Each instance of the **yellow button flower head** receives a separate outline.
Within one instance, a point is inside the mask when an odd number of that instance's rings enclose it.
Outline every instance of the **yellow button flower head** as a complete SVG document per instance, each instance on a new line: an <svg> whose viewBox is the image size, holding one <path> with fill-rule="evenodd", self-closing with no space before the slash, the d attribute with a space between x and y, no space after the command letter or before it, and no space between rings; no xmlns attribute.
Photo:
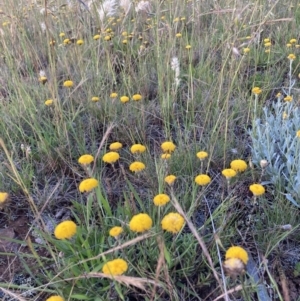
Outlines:
<svg viewBox="0 0 300 301"><path fill-rule="evenodd" d="M83 165L87 165L93 162L94 161L94 157L93 156L89 154L87 154L80 156L80 158L78 159L78 163L79 163Z"/></svg>
<svg viewBox="0 0 300 301"><path fill-rule="evenodd" d="M292 44L291 43L287 43L286 46L288 48L292 47Z"/></svg>
<svg viewBox="0 0 300 301"><path fill-rule="evenodd" d="M231 169L225 169L222 171L222 175L225 177L227 178L225 179L229 179L236 176L236 172L235 170L230 168Z"/></svg>
<svg viewBox="0 0 300 301"><path fill-rule="evenodd" d="M169 159L171 156L171 154L167 153L165 153L161 155L161 158L165 160Z"/></svg>
<svg viewBox="0 0 300 301"><path fill-rule="evenodd" d="M269 38L266 38L262 41L265 43L271 42L270 41L270 39Z"/></svg>
<svg viewBox="0 0 300 301"><path fill-rule="evenodd" d="M64 298L61 297L56 295L57 296L52 296L46 299L46 301L64 301Z"/></svg>
<svg viewBox="0 0 300 301"><path fill-rule="evenodd" d="M110 150L112 151L116 151L122 148L123 144L122 146L122 143L118 142L113 142L115 143L111 143L109 147Z"/></svg>
<svg viewBox="0 0 300 301"><path fill-rule="evenodd" d="M109 230L109 235L113 237L117 237L118 236L123 232L123 228L119 226L116 226L114 227Z"/></svg>
<svg viewBox="0 0 300 301"><path fill-rule="evenodd" d="M135 144L131 146L130 150L132 154L138 153L142 153L146 151L146 147L144 145L140 144Z"/></svg>
<svg viewBox="0 0 300 301"><path fill-rule="evenodd" d="M140 213L132 217L131 221L130 219L129 227L131 231L136 232L143 232L148 230L152 227L152 223L153 223L151 218L148 214L144 213Z"/></svg>
<svg viewBox="0 0 300 301"><path fill-rule="evenodd" d="M204 151L201 151L196 154L196 155L201 161L208 157L208 153Z"/></svg>
<svg viewBox="0 0 300 301"><path fill-rule="evenodd" d="M295 44L297 41L294 37L292 40L291 38L289 42L292 44Z"/></svg>
<svg viewBox="0 0 300 301"><path fill-rule="evenodd" d="M77 40L76 44L79 45L85 44L83 43L85 42L81 39Z"/></svg>
<svg viewBox="0 0 300 301"><path fill-rule="evenodd" d="M93 39L96 40L100 39L101 36L98 34L96 35L94 35Z"/></svg>
<svg viewBox="0 0 300 301"><path fill-rule="evenodd" d="M235 246L231 246L226 252L225 257L226 261L228 259L234 258L239 259L246 265L248 261L249 258L248 257L247 251L242 248L243 247Z"/></svg>
<svg viewBox="0 0 300 301"><path fill-rule="evenodd" d="M300 131L299 129L296 133L296 137L300 138ZM0 202L1 202L1 201L0 200Z"/></svg>
<svg viewBox="0 0 300 301"><path fill-rule="evenodd" d="M293 97L289 95L286 95L288 96L284 97L284 101L291 102L293 99Z"/></svg>
<svg viewBox="0 0 300 301"><path fill-rule="evenodd" d="M76 233L77 226L76 225L73 221L68 220L60 223L55 227L54 234L57 239L68 239L74 236Z"/></svg>
<svg viewBox="0 0 300 301"><path fill-rule="evenodd" d="M132 163L131 163L129 167L129 170L133 172L139 172L145 169L145 164L141 162L137 161L136 161Z"/></svg>
<svg viewBox="0 0 300 301"><path fill-rule="evenodd" d="M263 45L266 47L270 47L272 45L271 42L268 42Z"/></svg>
<svg viewBox="0 0 300 301"><path fill-rule="evenodd" d="M210 183L211 182L211 178L207 175L205 174L201 174L195 177L195 181L198 185L203 186L204 186Z"/></svg>
<svg viewBox="0 0 300 301"><path fill-rule="evenodd" d="M66 45L71 43L71 41L68 37L67 39L64 39L63 44Z"/></svg>
<svg viewBox="0 0 300 301"><path fill-rule="evenodd" d="M254 196L259 196L264 194L265 192L265 188L260 184L253 184L249 186L250 191L252 192Z"/></svg>
<svg viewBox="0 0 300 301"><path fill-rule="evenodd" d="M80 183L79 187L79 191L82 192L88 192L92 190L98 186L98 180L97 180L94 178L89 178L84 180Z"/></svg>
<svg viewBox="0 0 300 301"><path fill-rule="evenodd" d="M287 58L292 61L293 60L297 59L296 58L295 54L289 54Z"/></svg>
<svg viewBox="0 0 300 301"><path fill-rule="evenodd" d="M178 233L183 227L185 221L183 217L178 213L170 213L165 216L164 217L161 222L162 229L175 234L176 233Z"/></svg>
<svg viewBox="0 0 300 301"><path fill-rule="evenodd" d="M244 160L238 159L237 160L233 160L230 164L231 169L235 170L237 172L242 172L246 170L247 168L247 164Z"/></svg>
<svg viewBox="0 0 300 301"><path fill-rule="evenodd" d="M258 87L254 87L252 90L252 93L256 95L257 95L261 94L262 90Z"/></svg>
<svg viewBox="0 0 300 301"><path fill-rule="evenodd" d="M45 101L45 105L47 106L51 106L53 104L53 100L51 99L49 99Z"/></svg>
<svg viewBox="0 0 300 301"><path fill-rule="evenodd" d="M117 275L121 275L127 271L128 269L128 265L126 261L122 259L119 258L105 263L102 269L102 271L104 274L116 276Z"/></svg>
<svg viewBox="0 0 300 301"><path fill-rule="evenodd" d="M110 98L115 98L119 95L115 92L113 92L110 94Z"/></svg>
<svg viewBox="0 0 300 301"><path fill-rule="evenodd" d="M191 45L187 45L184 47L188 50L190 50L192 46Z"/></svg>
<svg viewBox="0 0 300 301"><path fill-rule="evenodd" d="M163 142L161 145L161 149L162 149L164 153L172 153L175 149L176 147L174 143L170 141L165 141L167 142Z"/></svg>
<svg viewBox="0 0 300 301"><path fill-rule="evenodd" d="M40 75L39 80L42 84L45 84L47 81L47 77L45 76L41 76Z"/></svg>
<svg viewBox="0 0 300 301"><path fill-rule="evenodd" d="M92 102L98 102L99 101L99 97L95 96L94 96L91 98Z"/></svg>
<svg viewBox="0 0 300 301"><path fill-rule="evenodd" d="M61 32L59 35L59 37L64 37L65 35L65 33Z"/></svg>
<svg viewBox="0 0 300 301"><path fill-rule="evenodd" d="M69 80L66 80L63 84L63 86L69 88L73 87L74 84L73 81Z"/></svg>
<svg viewBox="0 0 300 301"><path fill-rule="evenodd" d="M112 152L114 151L110 152L109 152L105 154L102 158L103 161L107 163L112 164L116 162L118 159L119 161L120 155L116 152Z"/></svg>
<svg viewBox="0 0 300 301"><path fill-rule="evenodd" d="M132 100L136 101L140 101L142 98L143 97L139 94L135 94L132 96Z"/></svg>
<svg viewBox="0 0 300 301"><path fill-rule="evenodd" d="M243 48L243 53L246 54L250 52L250 48L246 47L247 48Z"/></svg>
<svg viewBox="0 0 300 301"><path fill-rule="evenodd" d="M1 204L5 203L8 198L9 194L8 196L8 193L4 192L0 192L0 204Z"/></svg>
<svg viewBox="0 0 300 301"><path fill-rule="evenodd" d="M166 204L170 201L170 197L168 195L164 194L159 194L155 196L153 200L154 204L157 206L162 206Z"/></svg>
<svg viewBox="0 0 300 301"><path fill-rule="evenodd" d="M176 176L174 175L169 175L167 176L166 176L164 180L167 184L171 186L171 184L172 186L175 180L176 180Z"/></svg>
<svg viewBox="0 0 300 301"><path fill-rule="evenodd" d="M176 36L178 38L182 37L182 34L181 33L177 33Z"/></svg>
<svg viewBox="0 0 300 301"><path fill-rule="evenodd" d="M110 41L111 40L111 36L110 35L106 35L104 38L105 41Z"/></svg>
<svg viewBox="0 0 300 301"><path fill-rule="evenodd" d="M121 96L120 99L121 102L124 103L128 102L130 100L128 96Z"/></svg>

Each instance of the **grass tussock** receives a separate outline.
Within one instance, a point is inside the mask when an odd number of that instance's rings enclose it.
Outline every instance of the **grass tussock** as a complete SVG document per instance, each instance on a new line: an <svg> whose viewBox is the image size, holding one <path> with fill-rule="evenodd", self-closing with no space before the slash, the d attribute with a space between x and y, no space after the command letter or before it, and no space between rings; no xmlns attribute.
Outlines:
<svg viewBox="0 0 300 301"><path fill-rule="evenodd" d="M81 1L3 1L0 16L0 109L1 113L0 132L0 297L4 300L150 300L298 300L300 276L298 196L298 172L300 124L297 114L299 102L299 61L300 43L297 32L300 20L300 7L297 1L239 1L223 0L218 2L189 0L183 1L135 1L129 0Z"/></svg>

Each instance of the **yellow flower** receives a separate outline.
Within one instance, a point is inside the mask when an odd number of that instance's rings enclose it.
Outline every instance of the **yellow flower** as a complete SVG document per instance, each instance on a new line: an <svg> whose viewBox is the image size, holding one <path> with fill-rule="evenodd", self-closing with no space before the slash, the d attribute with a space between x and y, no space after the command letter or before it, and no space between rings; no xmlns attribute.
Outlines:
<svg viewBox="0 0 300 301"><path fill-rule="evenodd" d="M243 48L243 53L246 54L250 52L250 48L246 47L247 48Z"/></svg>
<svg viewBox="0 0 300 301"><path fill-rule="evenodd" d="M287 43L286 46L288 48L289 48L293 45L291 43Z"/></svg>
<svg viewBox="0 0 300 301"><path fill-rule="evenodd" d="M104 38L105 41L107 41L111 40L111 36L110 35L106 35Z"/></svg>
<svg viewBox="0 0 300 301"><path fill-rule="evenodd" d="M98 180L97 180L94 178L90 178L83 180L79 185L79 191L82 192L88 192L92 190L98 186Z"/></svg>
<svg viewBox="0 0 300 301"><path fill-rule="evenodd" d="M270 41L270 39L269 38L266 38L262 41L265 43L271 42Z"/></svg>
<svg viewBox="0 0 300 301"><path fill-rule="evenodd" d="M63 44L66 45L71 43L71 40L67 38L68 39L64 39Z"/></svg>
<svg viewBox="0 0 300 301"><path fill-rule="evenodd" d="M226 179L229 179L236 176L236 171L232 169L225 169L222 171L222 175L226 177Z"/></svg>
<svg viewBox="0 0 300 301"><path fill-rule="evenodd" d="M81 39L80 39L79 40L78 39L76 43L77 45L81 45L85 42Z"/></svg>
<svg viewBox="0 0 300 301"><path fill-rule="evenodd" d="M122 44L127 44L128 42L127 38L126 40L125 38L123 41L122 39Z"/></svg>
<svg viewBox="0 0 300 301"><path fill-rule="evenodd" d="M105 263L102 269L102 271L104 274L116 276L117 275L121 275L127 271L128 269L128 265L126 261L122 259L118 258L118 259L113 260Z"/></svg>
<svg viewBox="0 0 300 301"><path fill-rule="evenodd" d="M192 46L191 45L187 45L184 47L188 50L190 50Z"/></svg>
<svg viewBox="0 0 300 301"><path fill-rule="evenodd" d="M53 100L51 99L49 99L45 101L45 105L47 106L51 106L53 104Z"/></svg>
<svg viewBox="0 0 300 301"><path fill-rule="evenodd" d="M4 192L0 192L0 204L6 203L5 202L8 198L9 194L8 196L8 193Z"/></svg>
<svg viewBox="0 0 300 301"><path fill-rule="evenodd" d="M172 186L175 180L176 180L176 176L174 175L169 175L167 176L166 176L164 180L167 184L171 186L171 184Z"/></svg>
<svg viewBox="0 0 300 301"><path fill-rule="evenodd" d="M116 152L109 152L105 154L102 158L103 161L107 163L113 164L114 163L118 160L119 160L120 157L118 153Z"/></svg>
<svg viewBox="0 0 300 301"><path fill-rule="evenodd" d="M134 94L132 97L133 100L135 101L139 101L143 98L142 97L140 94Z"/></svg>
<svg viewBox="0 0 300 301"><path fill-rule="evenodd" d="M139 172L145 169L145 164L144 164L141 162L136 161L132 163L131 163L129 167L130 171L135 172Z"/></svg>
<svg viewBox="0 0 300 301"><path fill-rule="evenodd" d="M95 96L91 98L92 102L98 102L99 101L99 97Z"/></svg>
<svg viewBox="0 0 300 301"><path fill-rule="evenodd" d="M60 223L55 227L54 234L57 239L68 239L72 237L76 234L76 230L77 226L76 225L73 221L68 220Z"/></svg>
<svg viewBox="0 0 300 301"><path fill-rule="evenodd" d="M155 196L153 200L154 204L157 206L162 206L166 204L170 201L170 197L168 195L164 194L159 194Z"/></svg>
<svg viewBox="0 0 300 301"><path fill-rule="evenodd" d="M271 42L268 42L263 45L266 47L270 47L272 45Z"/></svg>
<svg viewBox="0 0 300 301"><path fill-rule="evenodd" d="M300 131L299 129L296 133L296 137L300 138ZM1 202L1 201L0 200L0 202Z"/></svg>
<svg viewBox="0 0 300 301"><path fill-rule="evenodd" d="M121 149L123 145L121 144L123 143L117 142L113 142L115 143L111 143L109 147L110 150L115 151Z"/></svg>
<svg viewBox="0 0 300 301"><path fill-rule="evenodd" d="M252 192L254 196L259 196L265 193L265 188L260 184L253 184L249 186L250 191Z"/></svg>
<svg viewBox="0 0 300 301"><path fill-rule="evenodd" d="M291 38L289 42L292 44L294 44L298 41L297 40L293 38L292 40Z"/></svg>
<svg viewBox="0 0 300 301"><path fill-rule="evenodd" d="M296 58L295 54L289 54L287 58L292 61L293 60L297 59Z"/></svg>
<svg viewBox="0 0 300 301"><path fill-rule="evenodd" d="M208 153L204 151L201 151L196 154L198 158L202 161L203 160L207 157L208 157Z"/></svg>
<svg viewBox="0 0 300 301"><path fill-rule="evenodd" d="M211 178L207 175L206 174L203 174L199 175L195 177L195 181L198 185L203 186L204 186L210 183L211 182Z"/></svg>
<svg viewBox="0 0 300 301"><path fill-rule="evenodd" d="M284 101L285 101L289 102L293 100L293 97L289 95L288 94L285 98L284 96Z"/></svg>
<svg viewBox="0 0 300 301"><path fill-rule="evenodd" d="M124 103L128 102L129 101L129 97L127 96L121 96L120 99L121 102Z"/></svg>
<svg viewBox="0 0 300 301"><path fill-rule="evenodd" d="M68 80L64 82L63 85L63 86L68 88L73 87L74 83L72 82L74 81Z"/></svg>
<svg viewBox="0 0 300 301"><path fill-rule="evenodd" d="M86 165L92 163L94 161L94 157L93 156L89 154L87 154L80 156L80 158L78 160L79 163L83 165Z"/></svg>
<svg viewBox="0 0 300 301"><path fill-rule="evenodd" d="M244 160L238 159L237 160L233 160L230 164L231 169L235 170L237 172L242 172L246 170L247 168L247 164Z"/></svg>
<svg viewBox="0 0 300 301"><path fill-rule="evenodd" d="M119 226L116 226L114 227L109 230L109 235L113 237L117 237L118 236L123 232L123 228Z"/></svg>
<svg viewBox="0 0 300 301"><path fill-rule="evenodd" d="M134 215L130 221L129 226L130 230L136 232L143 232L148 230L152 227L152 223L153 223L151 218L148 214L144 213L139 213L141 214Z"/></svg>
<svg viewBox="0 0 300 301"><path fill-rule="evenodd" d="M46 301L64 301L64 298L63 298L59 296L52 296L48 298L47 297Z"/></svg>
<svg viewBox="0 0 300 301"><path fill-rule="evenodd" d="M231 246L226 252L225 257L226 261L228 259L234 258L239 259L246 265L248 261L249 258L248 257L247 251L242 248L243 247L235 246Z"/></svg>
<svg viewBox="0 0 300 301"><path fill-rule="evenodd" d="M282 95L279 91L276 95L276 98L280 98Z"/></svg>
<svg viewBox="0 0 300 301"><path fill-rule="evenodd" d="M259 95L262 91L259 87L255 87L252 89L252 93L256 95Z"/></svg>
<svg viewBox="0 0 300 301"><path fill-rule="evenodd" d="M162 229L175 234L176 233L178 233L183 227L185 221L183 217L178 213L172 213L174 212L170 213L165 216L164 217L161 222Z"/></svg>
<svg viewBox="0 0 300 301"><path fill-rule="evenodd" d="M164 153L172 153L175 149L176 147L174 143L170 141L165 141L167 142L163 142L161 145L161 147Z"/></svg>
<svg viewBox="0 0 300 301"><path fill-rule="evenodd" d="M41 76L40 75L39 80L42 84L45 84L47 81L47 77L45 76Z"/></svg>
<svg viewBox="0 0 300 301"><path fill-rule="evenodd" d="M266 53L270 53L270 49L266 49L265 52Z"/></svg>
<svg viewBox="0 0 300 301"><path fill-rule="evenodd" d="M115 92L113 92L110 94L110 98L115 98L119 95Z"/></svg>
<svg viewBox="0 0 300 301"><path fill-rule="evenodd" d="M181 33L177 33L176 36L177 38L182 37L182 34Z"/></svg>
<svg viewBox="0 0 300 301"><path fill-rule="evenodd" d="M96 35L94 35L93 39L96 40L100 39L101 36L98 34Z"/></svg>
<svg viewBox="0 0 300 301"><path fill-rule="evenodd" d="M163 154L161 156L162 159L166 160L170 158L171 156L171 154L167 153Z"/></svg>
<svg viewBox="0 0 300 301"><path fill-rule="evenodd" d="M65 36L65 32L64 34L63 32L59 34L59 37L64 37Z"/></svg>
<svg viewBox="0 0 300 301"><path fill-rule="evenodd" d="M138 153L142 153L145 152L146 148L144 145L140 144L135 144L131 146L130 150L132 154Z"/></svg>

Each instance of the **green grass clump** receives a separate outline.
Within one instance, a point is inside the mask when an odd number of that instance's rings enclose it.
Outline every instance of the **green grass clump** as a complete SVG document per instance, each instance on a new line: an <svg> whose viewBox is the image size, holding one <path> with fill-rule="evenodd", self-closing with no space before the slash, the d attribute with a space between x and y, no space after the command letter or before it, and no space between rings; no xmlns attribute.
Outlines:
<svg viewBox="0 0 300 301"><path fill-rule="evenodd" d="M299 217L295 213L299 191L298 179L297 132L300 128L298 117L299 54L298 33L299 6L297 1L254 2L222 0L216 4L209 1L94 1L35 1L23 3L4 1L0 17L1 76L0 81L1 140L0 230L7 228L11 235L0 241L0 253L5 258L0 267L0 285L4 298L57 301L64 300L213 300L219 299L271 300L265 282L270 284L280 300L294 297L291 287L299 269ZM15 280L20 273L32 278L31 285ZM259 276L258 269L263 269L266 273ZM138 151L133 151L131 146L137 144Z"/></svg>

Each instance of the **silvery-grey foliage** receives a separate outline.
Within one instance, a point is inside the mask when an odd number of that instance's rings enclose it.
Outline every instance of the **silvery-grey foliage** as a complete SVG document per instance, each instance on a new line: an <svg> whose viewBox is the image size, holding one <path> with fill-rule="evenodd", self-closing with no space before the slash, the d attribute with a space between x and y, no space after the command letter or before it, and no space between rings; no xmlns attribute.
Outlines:
<svg viewBox="0 0 300 301"><path fill-rule="evenodd" d="M265 171L269 179L268 183L274 184L286 197L290 201L296 206L300 208L300 137L297 136L297 133L300 129L300 110L293 102L283 103L279 101L272 104L272 105L263 109L264 115L261 119L257 118L253 123L253 127L250 133L252 141L252 159L254 164L258 165L262 159L268 160L269 164Z"/></svg>

